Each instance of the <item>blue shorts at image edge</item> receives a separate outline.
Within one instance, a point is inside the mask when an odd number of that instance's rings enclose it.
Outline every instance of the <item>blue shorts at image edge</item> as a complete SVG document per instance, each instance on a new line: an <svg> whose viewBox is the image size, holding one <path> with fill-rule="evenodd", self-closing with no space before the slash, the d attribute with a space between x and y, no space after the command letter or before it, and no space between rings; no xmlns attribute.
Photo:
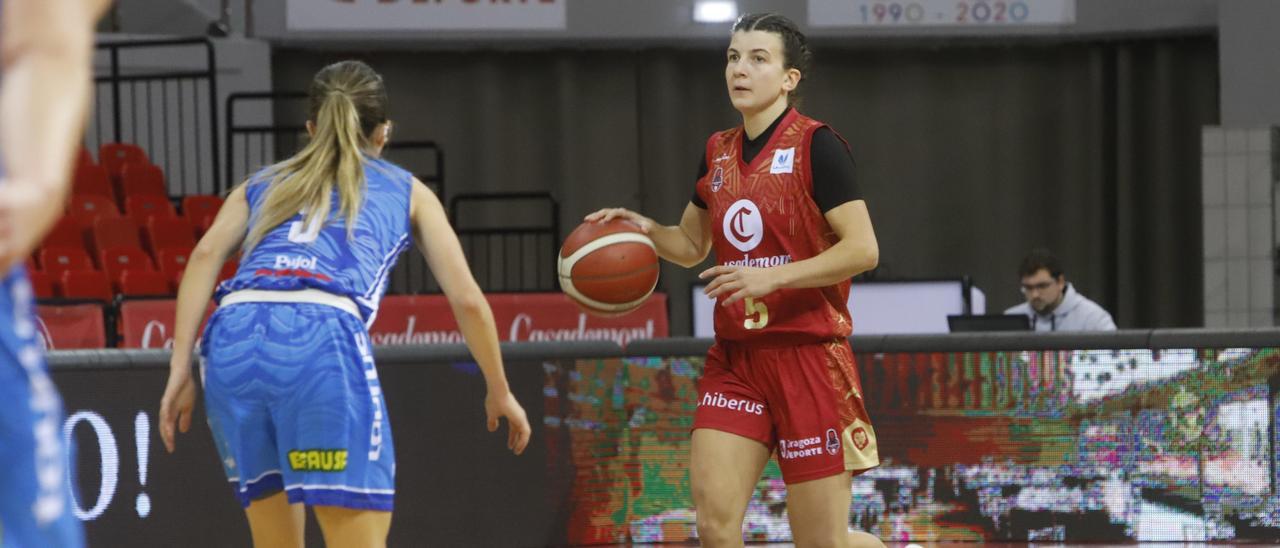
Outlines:
<svg viewBox="0 0 1280 548"><path fill-rule="evenodd" d="M0 280L0 546L7 548L39 547L76 548L84 545L82 525L73 512L67 472L71 452L67 450L63 436L64 415L61 400L49 377L37 333L32 288L20 266Z"/></svg>

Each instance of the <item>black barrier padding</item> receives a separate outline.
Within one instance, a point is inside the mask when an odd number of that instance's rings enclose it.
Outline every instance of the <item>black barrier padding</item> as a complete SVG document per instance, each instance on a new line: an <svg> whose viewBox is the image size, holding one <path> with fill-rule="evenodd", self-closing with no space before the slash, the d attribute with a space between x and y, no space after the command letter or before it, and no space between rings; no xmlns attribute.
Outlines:
<svg viewBox="0 0 1280 548"><path fill-rule="evenodd" d="M151 349L131 349L127 350L113 349L79 349L49 352L46 357L47 362L52 370L77 369L114 369L138 367L167 367L169 362L170 354L169 350Z"/></svg>
<svg viewBox="0 0 1280 548"><path fill-rule="evenodd" d="M849 338L850 345L858 352L875 353L884 352L886 335L866 335L864 336L853 336Z"/></svg>
<svg viewBox="0 0 1280 548"><path fill-rule="evenodd" d="M622 349L610 341L576 341L574 342L539 342L501 343L501 352L505 361L530 361L592 357L598 358L619 357L623 355ZM375 358L379 364L402 363L419 363L423 361L440 362L459 360L472 360L471 356L465 344L438 344L434 345L406 345L380 346L375 349Z"/></svg>
<svg viewBox="0 0 1280 548"><path fill-rule="evenodd" d="M681 338L652 339L648 340L636 340L629 343L624 351L626 356L648 357L697 356L705 355L714 341L706 338L681 337Z"/></svg>
<svg viewBox="0 0 1280 548"><path fill-rule="evenodd" d="M1263 348L1280 346L1280 330L1273 328L1261 328L1243 329L1166 329L1154 330L1151 334L1149 345L1151 349L1168 348Z"/></svg>
<svg viewBox="0 0 1280 548"><path fill-rule="evenodd" d="M51 369L112 369L136 367L167 367L171 351L155 349L82 349L50 352L46 357ZM585 357L605 358L623 356L622 349L610 341L587 341L583 342L539 342L501 343L501 352L506 361L536 361L544 359L571 359ZM375 358L378 364L438 362L446 362L473 359L465 344L440 344L436 345L406 345L380 346L375 348Z"/></svg>
<svg viewBox="0 0 1280 548"><path fill-rule="evenodd" d="M1151 331L1129 330L1112 332L1068 333L976 333L937 335L877 335L855 336L849 338L852 349L861 353L900 352L1008 351L1029 350L1120 349L1147 348ZM655 356L660 357L701 355L706 353L713 340L694 338L671 338L634 341L625 348L626 356ZM1207 342L1230 337L1231 333L1215 333ZM1273 335L1280 336L1280 331L1273 331Z"/></svg>
<svg viewBox="0 0 1280 548"><path fill-rule="evenodd" d="M116 456L116 467L107 466L107 473L117 477L115 492L99 517L84 524L90 546L247 546L251 544L246 519L223 472L206 422L202 402L196 407L190 432L179 436L175 455L166 454L159 435L158 404L167 379L167 371L157 368L138 368L131 370L89 369L56 369L52 376L61 393L69 417L81 412L97 415L107 430L93 428L94 419L76 421L75 432L80 507L88 511L100 502L104 463L112 453ZM146 414L149 425L146 484L142 486L135 423L139 411ZM136 510L140 493L146 493L151 510L144 519Z"/></svg>
<svg viewBox="0 0 1280 548"><path fill-rule="evenodd" d="M981 351L1129 349L1269 347L1280 345L1280 328L1255 328L1251 329L1172 329L1093 332L1019 333L1013 332L924 335L855 335L849 339L854 351L862 353L897 352L958 352ZM509 361L637 356L659 357L703 355L714 341L710 339L686 338L635 340L623 349L608 341L578 341L502 343L503 357ZM161 350L133 350L98 349L49 352L49 362L52 369L75 368L111 368L164 365L168 363L168 352ZM380 346L374 352L379 363L413 363L423 361L445 361L471 359L464 344Z"/></svg>
<svg viewBox="0 0 1280 548"><path fill-rule="evenodd" d="M486 389L478 367L472 362L438 363L380 365L380 372L390 412L397 456L397 495L389 546L543 546L554 543L551 534L557 523L547 496L547 457L544 427L543 369L540 362L511 362L507 368L511 389L526 411L534 434L524 454L515 457L506 447L507 427L504 420L498 432L488 433L485 424L484 397Z"/></svg>
<svg viewBox="0 0 1280 548"><path fill-rule="evenodd" d="M506 449L506 423L495 434L486 431L483 401L486 388L477 366L467 361L380 364L379 368L397 456L397 496L389 544L393 546L538 546L556 543L555 505L548 504L546 439L542 439L544 374L540 362L512 362L507 369L511 388L526 410L535 435L524 455L516 457ZM128 361L105 353L74 353L78 358L101 359L98 367L78 367L65 364L74 354L62 352L52 378L62 393L69 416L82 412L73 432L78 447L77 470L81 509L90 510L98 503L103 484L103 461L115 460L106 473L117 477L115 491L99 517L85 523L89 546L171 546L210 547L251 545L247 521L222 469L203 413L203 399L197 404L191 432L179 436L177 453L166 454L159 436L157 411L168 372L153 359L137 360L132 369L122 370L117 366ZM145 413L149 424L146 483L142 485L135 429L138 412ZM308 519L307 546L323 546L322 535L312 517ZM145 518L138 515L138 494L146 493L151 508Z"/></svg>
<svg viewBox="0 0 1280 548"><path fill-rule="evenodd" d="M904 335L884 336L881 352L967 352L990 351L1055 350L1123 349L1148 348L1150 330L1126 330L1111 332L1057 332L1032 334L1012 332L999 332L940 335ZM864 352L863 348L858 345L855 337L851 342L855 352Z"/></svg>
<svg viewBox="0 0 1280 548"><path fill-rule="evenodd" d="M1255 328L1251 329L1184 329L1126 330L1107 332L1059 332L1037 333L1001 332L924 335L855 335L848 339L855 352L864 353L897 352L953 352L1057 350L1212 348L1228 348L1239 347L1260 348L1280 345L1280 328ZM703 355L713 343L713 339L682 338L633 341L625 349L625 356L652 356L658 357Z"/></svg>

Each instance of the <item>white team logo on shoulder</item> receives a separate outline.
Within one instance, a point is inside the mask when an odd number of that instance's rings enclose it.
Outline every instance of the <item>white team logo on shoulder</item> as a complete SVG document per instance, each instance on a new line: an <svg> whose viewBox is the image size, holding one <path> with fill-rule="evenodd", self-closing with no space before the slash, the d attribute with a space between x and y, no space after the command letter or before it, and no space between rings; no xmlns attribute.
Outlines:
<svg viewBox="0 0 1280 548"><path fill-rule="evenodd" d="M748 252L756 248L763 238L764 230L762 215L757 205L748 199L740 199L732 204L725 213L723 220L723 231L725 236L732 245L740 251Z"/></svg>
<svg viewBox="0 0 1280 548"><path fill-rule="evenodd" d="M775 150L770 170L771 174L793 173L795 154L795 147Z"/></svg>

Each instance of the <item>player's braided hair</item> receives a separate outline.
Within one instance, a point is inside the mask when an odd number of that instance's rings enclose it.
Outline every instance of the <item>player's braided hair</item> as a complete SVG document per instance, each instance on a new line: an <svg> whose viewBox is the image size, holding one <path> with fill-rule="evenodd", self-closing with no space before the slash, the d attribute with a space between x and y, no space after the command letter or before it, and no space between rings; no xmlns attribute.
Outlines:
<svg viewBox="0 0 1280 548"><path fill-rule="evenodd" d="M765 12L744 14L733 25L732 32L747 31L761 31L773 33L780 37L783 48L784 69L797 69L801 74L801 83L808 78L812 56L812 52L808 46L807 38L793 21L781 14ZM789 102L794 103L799 99L801 86L798 84L796 89L789 94Z"/></svg>

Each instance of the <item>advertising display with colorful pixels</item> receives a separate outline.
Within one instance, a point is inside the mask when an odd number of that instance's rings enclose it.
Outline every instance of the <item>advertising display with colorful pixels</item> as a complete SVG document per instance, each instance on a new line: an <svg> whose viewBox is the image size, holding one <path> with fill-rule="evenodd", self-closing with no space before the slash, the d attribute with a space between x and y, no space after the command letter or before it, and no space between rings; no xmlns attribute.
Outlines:
<svg viewBox="0 0 1280 548"><path fill-rule="evenodd" d="M986 540L1087 542L1248 540L1280 542L1280 501L1275 494L1275 392L1280 389L1280 350L1239 348L1233 349L1109 350L859 354L858 366L878 440L882 466L853 479L849 524L891 541L973 541ZM566 539L570 544L681 541L697 538L687 472L689 431L697 402L696 381L702 366L702 357L666 357L545 362L545 430L549 467L572 475L551 498L568 502ZM774 461L769 462L747 512L743 535L754 541L790 541L785 502L786 487Z"/></svg>

